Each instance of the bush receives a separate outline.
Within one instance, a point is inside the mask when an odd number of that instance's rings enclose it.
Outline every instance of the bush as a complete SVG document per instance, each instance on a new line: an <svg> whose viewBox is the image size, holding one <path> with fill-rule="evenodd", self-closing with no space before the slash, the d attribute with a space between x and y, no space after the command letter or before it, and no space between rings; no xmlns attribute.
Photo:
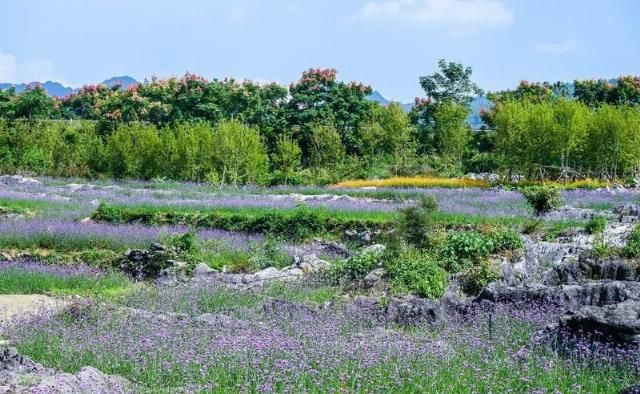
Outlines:
<svg viewBox="0 0 640 394"><path fill-rule="evenodd" d="M446 242L441 252L445 262L446 269L450 272L454 273L470 267L477 261L486 257L495 251L495 243L491 238L475 231L453 233Z"/></svg>
<svg viewBox="0 0 640 394"><path fill-rule="evenodd" d="M263 242L252 245L250 249L251 256L248 261L250 267L252 267L255 271L270 267L274 267L280 269L285 267L290 264L290 257L282 250L282 242L278 239L274 237L267 237Z"/></svg>
<svg viewBox="0 0 640 394"><path fill-rule="evenodd" d="M518 233L509 229L508 231L500 231L489 235L493 241L494 247L492 253L496 253L506 251L511 251L520 249L524 247L524 243L522 239Z"/></svg>
<svg viewBox="0 0 640 394"><path fill-rule="evenodd" d="M607 218L600 216L594 216L587 222L585 226L585 230L590 234L599 234L603 233L606 227L607 223Z"/></svg>
<svg viewBox="0 0 640 394"><path fill-rule="evenodd" d="M381 253L369 252L363 250L348 259L342 260L333 265L331 269L327 273L327 279L334 283L354 281L358 281L362 279L377 266L381 259Z"/></svg>
<svg viewBox="0 0 640 394"><path fill-rule="evenodd" d="M387 264L387 269L391 278L390 285L392 293L401 294L411 293L423 297L434 299L438 299L443 296L447 282L447 274L445 270L439 266L435 258L425 253L412 248L409 248Z"/></svg>
<svg viewBox="0 0 640 394"><path fill-rule="evenodd" d="M477 294L488 284L500 278L500 270L491 261L484 259L478 263L469 268L461 277L463 289L467 294Z"/></svg>
<svg viewBox="0 0 640 394"><path fill-rule="evenodd" d="M640 258L640 225L636 225L629 237L626 245L624 249L624 255L629 258Z"/></svg>
<svg viewBox="0 0 640 394"><path fill-rule="evenodd" d="M531 186L523 189L522 192L527 201L532 207L538 216L542 215L550 211L558 209L561 204L561 199L560 194L557 188L549 186Z"/></svg>
<svg viewBox="0 0 640 394"><path fill-rule="evenodd" d="M424 248L428 247L428 236L432 227L432 218L433 214L437 209L437 200L432 196L420 196L418 205L407 207L401 211L401 217L399 225L405 239L409 244L419 248Z"/></svg>

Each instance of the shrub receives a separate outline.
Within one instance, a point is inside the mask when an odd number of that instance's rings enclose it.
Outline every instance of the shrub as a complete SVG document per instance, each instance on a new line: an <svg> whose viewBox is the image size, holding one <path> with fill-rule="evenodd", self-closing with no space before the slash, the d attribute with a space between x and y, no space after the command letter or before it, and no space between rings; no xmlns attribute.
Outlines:
<svg viewBox="0 0 640 394"><path fill-rule="evenodd" d="M603 233L606 227L607 223L607 218L600 216L594 216L587 222L585 226L585 230L590 234L599 234Z"/></svg>
<svg viewBox="0 0 640 394"><path fill-rule="evenodd" d="M506 231L501 231L490 234L490 236L493 242L494 246L492 253L495 253L505 251L521 249L524 245L523 241L519 234L511 230Z"/></svg>
<svg viewBox="0 0 640 394"><path fill-rule="evenodd" d="M467 271L462 274L461 278L464 291L468 294L477 294L488 284L500 278L500 271L498 267L489 260L483 259L478 263L469 268Z"/></svg>
<svg viewBox="0 0 640 394"><path fill-rule="evenodd" d="M495 243L491 238L475 231L453 233L446 242L441 252L444 259L446 268L450 272L458 272L464 269L472 266L474 262L484 258L495 251Z"/></svg>
<svg viewBox="0 0 640 394"><path fill-rule="evenodd" d="M280 269L285 267L290 264L290 257L282 250L282 242L278 239L274 237L267 237L263 242L252 245L250 251L251 256L248 261L250 267L251 267L255 270L259 270L270 267L274 267Z"/></svg>
<svg viewBox="0 0 640 394"><path fill-rule="evenodd" d="M561 199L560 194L557 188L549 186L531 186L523 189L522 192L527 201L532 207L538 216L542 215L550 211L558 209L561 204Z"/></svg>
<svg viewBox="0 0 640 394"><path fill-rule="evenodd" d="M629 237L626 245L624 249L624 256L631 258L640 258L640 225L636 225Z"/></svg>
<svg viewBox="0 0 640 394"><path fill-rule="evenodd" d="M441 298L444 293L447 282L447 274L445 270L439 266L435 258L425 253L412 248L409 248L387 264L387 269L391 278L390 285L392 292L396 294L404 294L409 293L428 298L436 299Z"/></svg>
<svg viewBox="0 0 640 394"><path fill-rule="evenodd" d="M327 272L327 279L334 283L353 281L358 281L362 279L377 266L380 261L381 257L380 253L366 251L362 250L351 257L351 258L339 261Z"/></svg>
<svg viewBox="0 0 640 394"><path fill-rule="evenodd" d="M417 205L408 207L402 210L399 226L405 239L409 244L419 248L426 248L428 245L428 235L432 227L432 218L433 214L437 209L437 200L432 196L421 196Z"/></svg>

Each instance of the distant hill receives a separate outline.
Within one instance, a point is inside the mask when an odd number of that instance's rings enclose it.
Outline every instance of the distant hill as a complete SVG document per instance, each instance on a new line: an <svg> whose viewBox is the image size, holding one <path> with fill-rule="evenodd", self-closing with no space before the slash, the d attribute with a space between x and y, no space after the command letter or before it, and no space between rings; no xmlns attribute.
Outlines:
<svg viewBox="0 0 640 394"><path fill-rule="evenodd" d="M478 96L472 100L470 107L471 107L471 113L467 120L470 125L473 129L478 129L484 125L484 123L480 117L480 114L483 109L491 109L492 103L484 96ZM391 101L387 99L378 91L375 91L367 97L368 99L379 103L384 106L388 105ZM402 104L401 105L406 112L410 112L413 107L413 103L408 103Z"/></svg>
<svg viewBox="0 0 640 394"><path fill-rule="evenodd" d="M74 91L74 89L70 87L67 87L57 82L48 81L43 83L35 82L18 84L4 83L0 83L0 89L5 89L15 87L16 92L20 93L24 91L27 87L39 83L47 91L49 95L58 97L62 97L68 95Z"/></svg>
<svg viewBox="0 0 640 394"><path fill-rule="evenodd" d="M106 80L102 82L104 84L109 87L112 87L116 85L121 85L122 89L126 89L130 86L139 83L135 79L129 76L116 76L118 77L113 77Z"/></svg>
<svg viewBox="0 0 640 394"><path fill-rule="evenodd" d="M26 88L35 84L40 84L47 92L50 96L63 97L78 91L80 89L75 89L61 84L57 82L49 81L43 83L39 82L23 83L19 84L5 83L0 83L0 90L2 90L14 87L17 93L23 92ZM122 89L126 89L130 86L138 83L135 79L129 76L116 76L108 79L100 83L110 87L117 85L121 85Z"/></svg>

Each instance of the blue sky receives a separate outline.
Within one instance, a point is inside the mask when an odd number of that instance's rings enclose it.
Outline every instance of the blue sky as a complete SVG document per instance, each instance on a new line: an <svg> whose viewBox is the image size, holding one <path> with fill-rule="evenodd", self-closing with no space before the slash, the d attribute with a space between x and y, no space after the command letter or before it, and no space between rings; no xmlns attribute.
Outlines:
<svg viewBox="0 0 640 394"><path fill-rule="evenodd" d="M640 0L307 0L1 0L0 5L0 82L19 82L55 80L74 86L100 81L112 76L127 74L139 79L153 75L165 77L191 71L211 78L224 76L288 83L298 78L302 70L312 67L334 67L340 79L366 82L389 98L408 102L421 93L417 77L434 72L438 58L457 61L473 67L475 79L484 89L493 90L512 87L522 80L572 80L576 78L615 77L622 74L640 74Z"/></svg>

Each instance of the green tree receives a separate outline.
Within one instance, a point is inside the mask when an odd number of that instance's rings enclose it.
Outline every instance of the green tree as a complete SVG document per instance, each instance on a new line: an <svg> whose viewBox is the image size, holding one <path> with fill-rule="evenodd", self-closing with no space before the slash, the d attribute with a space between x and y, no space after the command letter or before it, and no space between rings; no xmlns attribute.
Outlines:
<svg viewBox="0 0 640 394"><path fill-rule="evenodd" d="M301 164L301 150L297 142L287 135L283 134L277 138L274 152L271 156L271 162L275 170L279 172L279 174L286 185L299 169Z"/></svg>
<svg viewBox="0 0 640 394"><path fill-rule="evenodd" d="M470 128L466 121L468 114L468 107L462 104L452 101L447 101L439 104L434 113L434 142L437 152L442 156L445 161L458 167L462 167L462 160L465 149L471 139L471 133Z"/></svg>
<svg viewBox="0 0 640 394"><path fill-rule="evenodd" d="M310 147L310 164L314 169L332 167L342 162L345 155L345 149L343 145L339 134L333 126L317 125L313 127L311 136Z"/></svg>
<svg viewBox="0 0 640 394"><path fill-rule="evenodd" d="M258 131L243 124L236 120L221 121L215 129L214 145L210 148L215 150L215 158L217 165L217 171L222 183L228 183L236 187L240 184L257 183L263 181L268 165L268 157Z"/></svg>

